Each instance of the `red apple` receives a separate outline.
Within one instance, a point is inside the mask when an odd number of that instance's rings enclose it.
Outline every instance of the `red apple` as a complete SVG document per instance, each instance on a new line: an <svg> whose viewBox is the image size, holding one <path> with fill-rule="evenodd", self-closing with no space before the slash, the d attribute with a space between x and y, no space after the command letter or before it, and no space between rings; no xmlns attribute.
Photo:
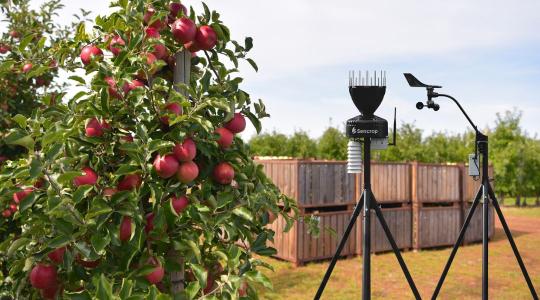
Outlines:
<svg viewBox="0 0 540 300"><path fill-rule="evenodd" d="M211 27L207 25L203 25L197 29L195 40L196 44L203 50L211 50L217 43L217 36L215 32Z"/></svg>
<svg viewBox="0 0 540 300"><path fill-rule="evenodd" d="M232 145L233 141L233 133L231 133L231 131L226 128L217 128L214 132L220 136L220 137L217 141L221 149L226 149L230 147Z"/></svg>
<svg viewBox="0 0 540 300"><path fill-rule="evenodd" d="M177 18L180 11L182 11L184 16L187 16L188 12L187 8L182 4L178 2L173 2L169 4L169 10L170 12L169 17L173 20L170 22L172 22Z"/></svg>
<svg viewBox="0 0 540 300"><path fill-rule="evenodd" d="M153 46L154 50L153 53L157 59L165 59L169 56L168 49L162 44L157 44Z"/></svg>
<svg viewBox="0 0 540 300"><path fill-rule="evenodd" d="M61 294L61 291L58 286L59 285L55 285L55 286L45 289L40 290L40 294L42 298L48 300L52 300L56 299L58 294L62 295Z"/></svg>
<svg viewBox="0 0 540 300"><path fill-rule="evenodd" d="M173 154L169 154L162 156L158 154L155 159L153 165L158 175L163 178L169 178L175 175L178 169L179 165L178 161Z"/></svg>
<svg viewBox="0 0 540 300"><path fill-rule="evenodd" d="M20 33L14 30L13 30L9 32L9 35L13 38L18 38L20 37Z"/></svg>
<svg viewBox="0 0 540 300"><path fill-rule="evenodd" d="M143 82L136 79L133 79L130 83L126 82L123 87L124 94L126 95L131 91L137 88L145 87Z"/></svg>
<svg viewBox="0 0 540 300"><path fill-rule="evenodd" d="M144 24L146 24L150 26L159 30L161 30L165 25L161 20L157 20L149 24L152 18L155 13L155 9L151 7L149 7L143 17Z"/></svg>
<svg viewBox="0 0 540 300"><path fill-rule="evenodd" d="M12 214L11 210L9 209L7 209L2 212L2 216L5 218L9 218Z"/></svg>
<svg viewBox="0 0 540 300"><path fill-rule="evenodd" d="M121 191L132 190L141 186L142 180L139 174L130 174L125 176L124 177L118 184L118 190Z"/></svg>
<svg viewBox="0 0 540 300"><path fill-rule="evenodd" d="M89 167L85 167L81 169L83 170L84 175L78 176L74 178L73 182L76 187L78 187L84 185L93 185L97 184L98 176L94 170Z"/></svg>
<svg viewBox="0 0 540 300"><path fill-rule="evenodd" d="M124 40L118 35L117 35L112 38L108 48L113 54L115 56L119 55L122 49L122 47L126 45Z"/></svg>
<svg viewBox="0 0 540 300"><path fill-rule="evenodd" d="M192 41L184 44L184 48L192 53L192 58L193 56L193 54L201 50L201 48L197 45L195 41Z"/></svg>
<svg viewBox="0 0 540 300"><path fill-rule="evenodd" d="M50 81L41 76L39 78L38 76L35 80L36 83L35 83L37 87L48 86L49 86L50 82Z"/></svg>
<svg viewBox="0 0 540 300"><path fill-rule="evenodd" d="M35 288L42 289L47 289L56 286L57 282L57 271L55 266L38 263L32 270L30 274L30 281L31 285Z"/></svg>
<svg viewBox="0 0 540 300"><path fill-rule="evenodd" d="M190 19L186 17L183 17L173 22L171 26L171 31L175 40L180 43L184 44L192 41L196 38L197 30L195 23Z"/></svg>
<svg viewBox="0 0 540 300"><path fill-rule="evenodd" d="M92 60L103 55L103 52L97 47L91 44L84 47L81 52L80 57L84 65L86 65L90 64Z"/></svg>
<svg viewBox="0 0 540 300"><path fill-rule="evenodd" d="M176 115L181 115L183 111L181 105L175 102L171 102L173 103L169 103L165 106L165 110L169 111L168 112L168 113L172 113ZM161 122L164 124L168 125L169 123L169 118L168 116L165 116L161 117Z"/></svg>
<svg viewBox="0 0 540 300"><path fill-rule="evenodd" d="M105 77L104 80L108 85L109 86L108 91L110 96L117 99L121 99L122 97L118 90L116 82L113 77Z"/></svg>
<svg viewBox="0 0 540 300"><path fill-rule="evenodd" d="M183 162L191 161L195 158L197 150L195 142L190 138L185 138L182 144L178 143L177 143L173 149L173 151L178 161Z"/></svg>
<svg viewBox="0 0 540 300"><path fill-rule="evenodd" d="M178 180L183 183L189 183L196 179L199 173L198 165L191 161L188 162L184 162L180 163L178 170L177 175Z"/></svg>
<svg viewBox="0 0 540 300"><path fill-rule="evenodd" d="M9 45L4 44L0 44L0 54L5 54L12 49L11 48Z"/></svg>
<svg viewBox="0 0 540 300"><path fill-rule="evenodd" d="M108 188L103 189L103 196L107 197L111 197L119 191L115 188L108 187Z"/></svg>
<svg viewBox="0 0 540 300"><path fill-rule="evenodd" d="M101 123L98 119L94 117L88 121L85 128L85 132L87 137L101 137L103 134L103 128Z"/></svg>
<svg viewBox="0 0 540 300"><path fill-rule="evenodd" d="M213 173L213 177L215 181L221 184L226 185L230 184L234 178L235 173L233 168L229 163L225 162L221 162L214 168Z"/></svg>
<svg viewBox="0 0 540 300"><path fill-rule="evenodd" d="M132 221L131 217L127 216L124 216L121 222L120 228L119 231L119 237L120 241L125 242L130 240L132 235Z"/></svg>
<svg viewBox="0 0 540 300"><path fill-rule="evenodd" d="M171 198L171 202L172 206L176 213L177 214L178 214L182 213L189 204L189 200L186 196L182 196L178 197L172 196Z"/></svg>
<svg viewBox="0 0 540 300"><path fill-rule="evenodd" d="M63 262L64 254L66 250L66 247L60 247L49 253L48 254L49 259L54 262L58 264L62 263Z"/></svg>
<svg viewBox="0 0 540 300"><path fill-rule="evenodd" d="M154 229L154 225L153 221L155 216L154 213L149 213L145 216L146 222L145 227L145 231L147 234L153 230Z"/></svg>
<svg viewBox="0 0 540 300"><path fill-rule="evenodd" d="M18 208L17 204L13 203L9 205L9 210L14 214L18 209Z"/></svg>
<svg viewBox="0 0 540 300"><path fill-rule="evenodd" d="M270 210L267 211L268 217L268 224L272 224L277 218L277 215Z"/></svg>
<svg viewBox="0 0 540 300"><path fill-rule="evenodd" d="M123 136L122 135L121 140L123 140L125 142L133 142L134 140L133 136L130 134L128 134Z"/></svg>
<svg viewBox="0 0 540 300"><path fill-rule="evenodd" d="M145 37L146 39L153 38L158 39L160 38L160 34L158 30L156 28L152 27L147 27L145 30L146 35Z"/></svg>
<svg viewBox="0 0 540 300"><path fill-rule="evenodd" d="M247 297L248 295L248 285L247 281L243 280L240 284L240 286L238 290L240 298L241 297Z"/></svg>
<svg viewBox="0 0 540 300"><path fill-rule="evenodd" d="M33 191L33 188L29 188L26 188L13 194L13 201L18 204L25 198L30 195Z"/></svg>
<svg viewBox="0 0 540 300"><path fill-rule="evenodd" d="M22 72L26 73L30 72L33 66L33 64L31 63L25 63L27 64L23 65L22 70Z"/></svg>
<svg viewBox="0 0 540 300"><path fill-rule="evenodd" d="M235 113L233 118L228 122L224 126L231 131L231 132L236 134L241 132L245 129L246 125L246 121L244 116L240 113Z"/></svg>
<svg viewBox="0 0 540 300"><path fill-rule="evenodd" d="M99 259L92 261L84 260L78 255L75 260L76 260L77 263L82 266L89 269L93 269L97 267L100 264L101 260Z"/></svg>
<svg viewBox="0 0 540 300"><path fill-rule="evenodd" d="M43 187L45 183L45 180L43 178L39 178L41 179L36 180L33 186L37 189L39 189Z"/></svg>
<svg viewBox="0 0 540 300"><path fill-rule="evenodd" d="M205 295L206 294L210 293L213 289L214 283L215 283L214 276L209 272L208 271L207 279L207 283L203 291L204 291Z"/></svg>
<svg viewBox="0 0 540 300"><path fill-rule="evenodd" d="M154 270L150 273L145 276L149 283L154 284L161 282L164 277L165 271L163 267L158 263L154 263L153 265L155 266Z"/></svg>

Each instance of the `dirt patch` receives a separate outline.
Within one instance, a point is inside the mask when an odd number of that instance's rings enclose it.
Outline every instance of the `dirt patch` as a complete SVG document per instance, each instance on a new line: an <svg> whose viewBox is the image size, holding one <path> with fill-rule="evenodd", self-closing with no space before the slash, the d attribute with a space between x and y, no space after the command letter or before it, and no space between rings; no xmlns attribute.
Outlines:
<svg viewBox="0 0 540 300"><path fill-rule="evenodd" d="M507 221L509 228L510 226L511 231L518 231L522 233L540 233L540 219L536 218L517 216L509 216L505 215L506 223ZM498 228L503 228L498 218L497 217L495 225Z"/></svg>

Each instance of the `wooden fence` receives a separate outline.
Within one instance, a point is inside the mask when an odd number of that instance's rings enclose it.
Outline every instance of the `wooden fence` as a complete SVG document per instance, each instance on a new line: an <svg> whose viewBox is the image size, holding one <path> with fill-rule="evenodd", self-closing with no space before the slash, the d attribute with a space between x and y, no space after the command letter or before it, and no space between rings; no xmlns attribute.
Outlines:
<svg viewBox="0 0 540 300"><path fill-rule="evenodd" d="M385 218L400 249L420 249L453 245L456 240L472 199L477 191L479 183L468 176L466 166L462 164L458 165L411 163L381 163L373 162L372 167L372 190L377 200L382 207ZM291 261L298 265L309 261L330 258L333 254L352 213L351 209L361 195L363 178L362 173L355 175L346 173L346 162L305 160L260 160L265 172L281 190L285 194L296 199L303 215L314 214L320 219L321 236L317 239L309 236L303 223L298 221L288 233L283 233L284 224L278 219L271 227L276 232L274 246L278 251L277 257ZM372 252L380 252L391 250L383 230L373 212L372 221ZM360 216L342 255L361 254L362 221ZM465 243L481 241L482 235L481 216L481 205L475 214L465 237ZM493 234L494 220L492 211L490 217L490 238ZM328 227L334 229L338 235L333 236L323 228Z"/></svg>

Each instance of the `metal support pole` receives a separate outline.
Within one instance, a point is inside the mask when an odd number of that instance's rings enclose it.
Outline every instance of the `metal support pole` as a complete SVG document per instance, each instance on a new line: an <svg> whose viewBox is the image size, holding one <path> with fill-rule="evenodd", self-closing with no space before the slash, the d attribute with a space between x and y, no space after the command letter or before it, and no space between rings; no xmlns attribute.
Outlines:
<svg viewBox="0 0 540 300"><path fill-rule="evenodd" d="M537 300L539 299L531 280L521 256L516 245L510 230L505 219L494 192L490 184L488 182L488 191L492 200L493 205L503 228L506 235L510 244L517 261L524 277L528 286L533 299Z"/></svg>
<svg viewBox="0 0 540 300"><path fill-rule="evenodd" d="M371 140L367 137L364 141L364 203L363 236L363 249L362 256L363 264L362 287L362 299L367 300L371 299L371 248L371 225L370 220L372 199L371 186L371 161L370 148Z"/></svg>
<svg viewBox="0 0 540 300"><path fill-rule="evenodd" d="M479 141L478 144L479 149L482 156L482 183L483 205L483 213L482 222L483 226L482 239L482 299L487 300L489 293L489 231L489 194L488 189L489 183L489 179L488 148L488 144L487 137L485 137L485 140Z"/></svg>
<svg viewBox="0 0 540 300"><path fill-rule="evenodd" d="M406 265L404 260L387 224L381 209L379 207L375 197L372 193L373 208L380 223L383 229L395 255L414 295L417 300L422 299L419 292Z"/></svg>
<svg viewBox="0 0 540 300"><path fill-rule="evenodd" d="M449 270L459 247L462 243L467 229L474 214L476 208L482 195L482 187L480 187L472 204L471 208L470 208L465 221L461 229L457 240L453 247L452 251L444 268L435 290L432 296L432 299L435 300L438 296L446 277Z"/></svg>
<svg viewBox="0 0 540 300"><path fill-rule="evenodd" d="M328 281L338 260L352 230L356 221L362 210L364 203L364 193L362 193L361 197L354 210L348 225L338 245L336 252L333 257L320 285L314 298L316 300L320 299Z"/></svg>

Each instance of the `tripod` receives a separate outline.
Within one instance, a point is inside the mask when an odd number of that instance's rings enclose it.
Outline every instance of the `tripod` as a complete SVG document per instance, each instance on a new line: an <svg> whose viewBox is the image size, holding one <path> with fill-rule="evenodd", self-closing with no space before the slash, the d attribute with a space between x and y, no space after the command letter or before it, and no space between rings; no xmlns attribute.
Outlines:
<svg viewBox="0 0 540 300"><path fill-rule="evenodd" d="M480 132L473 123L473 126L476 130L476 138L475 143L482 160L482 174L481 185L471 206L457 240L453 247L452 251L439 280L436 288L431 299L436 299L439 293L459 247L463 241L467 229L474 214L475 210L482 199L482 224L483 228L482 233L482 299L488 300L488 263L489 259L488 250L488 245L489 203L491 202L498 216L526 282L533 298L538 300L538 297L528 273L503 214L490 182L488 171L488 137ZM449 96L440 94L439 96L449 97L457 103L457 101Z"/></svg>
<svg viewBox="0 0 540 300"><path fill-rule="evenodd" d="M362 254L363 264L362 289L362 299L366 300L371 298L371 262L370 258L371 250L371 225L370 220L371 210L373 209L382 227L412 291L416 299L421 299L420 295L400 252L383 215L383 214L371 189L371 152L371 138L366 137L363 141L364 167L364 187L361 198L355 208L350 221L339 243L336 251L325 274L314 299L320 299L337 261L349 237L351 231L363 208L364 213L363 218L363 250Z"/></svg>
<svg viewBox="0 0 540 300"><path fill-rule="evenodd" d="M489 295L488 290L488 266L489 258L488 243L489 207L490 201L494 207L523 275L525 279L533 299L539 299L528 273L503 214L490 182L488 171L489 166L488 161L488 136L479 131L477 127L457 100L450 95L435 93L434 88L441 88L441 86L427 85L421 82L410 73L404 73L406 79L411 87L425 87L427 91L427 103L418 102L415 106L419 109L426 107L438 111L441 107L433 101L433 98L440 97L444 97L450 99L456 104L475 131L475 158L470 163L478 163L478 153L480 156L482 169L481 176L481 185L477 193L456 241L433 294L431 299L436 299L439 294L445 279L457 252L458 248L462 243L467 229L478 205L482 198L482 228L482 299L487 300Z"/></svg>

